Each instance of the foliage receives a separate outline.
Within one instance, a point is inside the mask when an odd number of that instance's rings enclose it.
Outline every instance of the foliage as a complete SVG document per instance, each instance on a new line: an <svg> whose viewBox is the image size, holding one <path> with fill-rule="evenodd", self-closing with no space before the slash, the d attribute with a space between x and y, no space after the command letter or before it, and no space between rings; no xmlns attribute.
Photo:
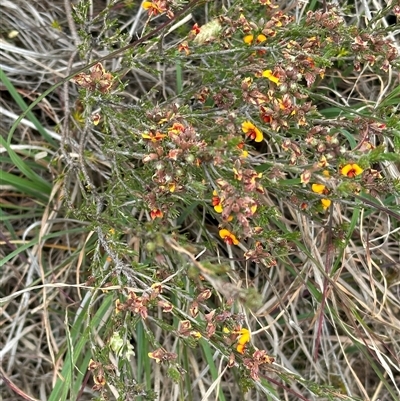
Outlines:
<svg viewBox="0 0 400 401"><path fill-rule="evenodd" d="M167 0L144 2L136 14L141 28L135 31L139 39L124 33L133 2L114 1L93 17L89 2L84 0L74 6L72 26L76 27L83 66L45 92L33 105L64 83L73 93L74 103L57 122L59 148L54 147L54 138L21 99L12 80L4 74L1 79L22 111L34 124L49 152L36 159L32 149L24 153L16 148L19 119L0 143L7 155L0 182L42 205L42 226L30 242L2 255L1 266L9 266L26 251L34 267L23 291L27 308L31 286L38 285L46 312L45 327L53 368L61 375L47 391L49 400L85 399L154 400L160 397L197 400L278 399L367 400L380 385L380 399L399 399L397 336L400 325L396 257L400 216L395 200L400 194L398 167L400 150L399 88L392 75L400 66L393 30L384 21L392 13L399 17L398 5L388 6L369 19L353 19L356 10L316 2L295 10L268 0L243 0L223 6ZM42 256L43 245L54 237L68 248L68 261L54 263L50 254ZM1 207L8 234L5 243L18 237L11 202ZM19 292L1 298L9 315L21 316L14 302ZM63 271L70 293L49 292L47 283L57 288ZM56 221L47 218L56 209L67 226L52 230ZM375 233L377 220L389 228L383 237ZM63 327L55 343L53 314ZM59 295L53 311L46 300L50 293ZM384 352L388 340L396 352ZM387 242L388 250L380 246L379 241ZM77 301L66 306L65 298Z"/></svg>

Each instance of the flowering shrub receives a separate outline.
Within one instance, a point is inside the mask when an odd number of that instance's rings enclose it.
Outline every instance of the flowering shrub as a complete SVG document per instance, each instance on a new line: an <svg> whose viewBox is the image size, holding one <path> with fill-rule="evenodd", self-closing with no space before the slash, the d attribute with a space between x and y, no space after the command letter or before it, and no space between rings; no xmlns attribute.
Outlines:
<svg viewBox="0 0 400 401"><path fill-rule="evenodd" d="M332 215L334 206L353 201L356 196L375 196L376 192L399 193L399 182L392 177L383 178L375 168L377 162L390 160L381 145L385 135L391 136L398 122L389 103L379 108L367 101L363 110L342 102L326 89L347 78L341 71L340 64L347 63L346 74L350 77L364 69L382 77L400 65L395 44L386 37L383 29L363 29L347 23L342 11L330 5L323 10L308 10L301 19L272 1L261 0L233 6L206 24L192 24L180 38L163 47L162 37L157 37L158 48L153 42L144 43L134 60L151 75L155 63L178 64L184 85L180 90L178 102L173 95L157 93L153 103L144 97L134 105L122 102L120 95L128 84L123 76L99 63L88 72L76 75L72 81L79 87L89 115L98 107L96 122L99 131L88 129L86 134L97 146L102 158L85 162L81 178L86 202L78 217L93 221L102 250L109 258L105 265L99 254L93 260L92 273L99 287L118 286L112 325L127 332L141 324L152 348L146 355L158 364L168 366L170 377L179 382L184 374L179 353L165 347L154 334L156 325L165 334L172 333L180 343L192 349L208 348L218 350L226 367L238 369L242 391L254 388L276 359L270 349L258 349L256 344L266 344L264 329L250 338L250 333L262 326L255 314L253 322L256 327L243 328L244 321L266 301L247 284L259 275L267 275L281 263L293 274L280 278L286 282L307 280L290 256L294 251L308 253L299 244L298 232L285 227L283 212L303 213L308 222L318 222ZM146 13L145 34L153 29L154 19L163 16L172 21L182 10L191 11L194 4L168 1L142 2ZM89 368L94 374L95 389L106 392L106 382L123 387L123 381L114 369L106 369L107 355L98 351L98 360L91 362ZM101 190L85 170L105 162L109 168ZM327 294L313 283L313 298ZM281 378L306 384L294 375L290 377L281 372ZM280 316L291 317L277 300L275 308L282 308ZM291 389L281 382L278 387L284 392ZM103 211L98 204L105 199L108 205ZM328 117L332 106L337 107L335 116ZM124 355L120 343L117 355ZM325 394L334 394L329 388L324 388Z"/></svg>

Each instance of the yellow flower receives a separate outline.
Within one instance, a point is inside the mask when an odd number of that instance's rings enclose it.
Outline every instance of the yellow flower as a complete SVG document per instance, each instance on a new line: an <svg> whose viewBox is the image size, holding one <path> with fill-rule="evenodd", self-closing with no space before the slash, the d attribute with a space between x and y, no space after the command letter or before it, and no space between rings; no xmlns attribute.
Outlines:
<svg viewBox="0 0 400 401"><path fill-rule="evenodd" d="M222 204L222 200L218 195L217 191L214 190L213 193L212 203L215 211L218 213L222 213L223 209Z"/></svg>
<svg viewBox="0 0 400 401"><path fill-rule="evenodd" d="M263 70L262 76L268 79L272 82L273 82L278 85L280 85L279 78L273 75L271 70L265 70L264 72Z"/></svg>
<svg viewBox="0 0 400 401"><path fill-rule="evenodd" d="M163 12L163 10L156 4L152 2L146 1L142 3L142 6L143 8L149 11L149 15L156 15Z"/></svg>
<svg viewBox="0 0 400 401"><path fill-rule="evenodd" d="M219 232L220 237L228 244L231 245L235 245L239 244L239 241L233 233L226 229L221 229Z"/></svg>
<svg viewBox="0 0 400 401"><path fill-rule="evenodd" d="M361 167L356 164L346 164L341 170L341 174L350 178L353 178L358 175L362 174L363 170Z"/></svg>
<svg viewBox="0 0 400 401"><path fill-rule="evenodd" d="M213 193L212 204L214 208L214 210L218 213L222 213L223 211L223 207L222 205L223 199L219 197L217 191L214 190ZM227 221L229 222L233 220L233 216L231 215L227 217L225 216L223 216L223 220Z"/></svg>
<svg viewBox="0 0 400 401"><path fill-rule="evenodd" d="M156 352L149 352L148 355L149 358L155 359L156 363L160 364L162 360L159 354L155 351Z"/></svg>
<svg viewBox="0 0 400 401"><path fill-rule="evenodd" d="M244 43L249 44L251 44L253 40L254 36L255 35L249 34L251 35L246 35L243 39Z"/></svg>
<svg viewBox="0 0 400 401"><path fill-rule="evenodd" d="M257 37L256 42L257 44L265 42L267 39L267 37L265 35L261 34L260 33Z"/></svg>
<svg viewBox="0 0 400 401"><path fill-rule="evenodd" d="M154 7L153 3L148 1L145 1L142 5L142 6L144 9L148 9Z"/></svg>
<svg viewBox="0 0 400 401"><path fill-rule="evenodd" d="M326 198L322 199L321 198L321 203L324 210L326 210L329 206L330 208L331 202L329 199L324 199Z"/></svg>
<svg viewBox="0 0 400 401"><path fill-rule="evenodd" d="M121 302L118 298L115 302L115 313L117 314L121 312Z"/></svg>
<svg viewBox="0 0 400 401"><path fill-rule="evenodd" d="M241 150L241 154L240 157L245 158L247 158L249 154L248 151L244 150L243 149L245 144L246 143L242 142L237 145L237 148Z"/></svg>
<svg viewBox="0 0 400 401"><path fill-rule="evenodd" d="M322 155L318 163L318 166L322 168L323 168L329 165L328 160L327 162L326 156Z"/></svg>
<svg viewBox="0 0 400 401"><path fill-rule="evenodd" d="M243 354L245 349L246 344L250 341L250 332L248 329L244 328L242 328L236 333L240 334L238 341L237 348L236 348L239 353Z"/></svg>
<svg viewBox="0 0 400 401"><path fill-rule="evenodd" d="M321 194L323 193L325 189L325 185L321 184L312 184L312 191L316 193Z"/></svg>
<svg viewBox="0 0 400 401"><path fill-rule="evenodd" d="M243 41L247 44L252 44L254 39L254 35L251 34L244 36ZM255 44L259 44L265 42L267 39L265 35L261 34L259 34L256 39Z"/></svg>
<svg viewBox="0 0 400 401"><path fill-rule="evenodd" d="M156 142L161 140L167 136L166 134L161 134L161 133L157 131L154 135L152 132L148 133L146 133L142 134L142 138L145 139L147 139L153 142Z"/></svg>
<svg viewBox="0 0 400 401"><path fill-rule="evenodd" d="M249 121L244 121L242 124L242 130L246 135L247 137L256 142L261 142L263 139L263 135L261 131L253 124Z"/></svg>
<svg viewBox="0 0 400 401"><path fill-rule="evenodd" d="M173 127L168 128L168 132L171 133L175 134L179 134L185 130L185 126L183 124L179 123L175 123L171 126Z"/></svg>

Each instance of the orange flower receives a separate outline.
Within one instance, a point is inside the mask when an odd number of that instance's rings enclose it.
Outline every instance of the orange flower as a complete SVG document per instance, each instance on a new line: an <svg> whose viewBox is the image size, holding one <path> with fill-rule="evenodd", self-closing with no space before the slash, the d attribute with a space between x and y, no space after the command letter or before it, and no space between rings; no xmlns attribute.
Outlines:
<svg viewBox="0 0 400 401"><path fill-rule="evenodd" d="M220 237L228 244L231 245L235 245L239 244L239 241L233 233L226 229L221 229L219 232Z"/></svg>
<svg viewBox="0 0 400 401"><path fill-rule="evenodd" d="M248 329L244 328L243 328L236 332L241 335L239 336L238 341L237 348L236 348L239 353L243 354L245 349L246 344L250 341L250 332Z"/></svg>
<svg viewBox="0 0 400 401"><path fill-rule="evenodd" d="M260 116L262 120L266 123L271 123L273 119L272 120L272 115L274 112L273 110L267 107L261 106L260 107Z"/></svg>
<svg viewBox="0 0 400 401"><path fill-rule="evenodd" d="M195 35L198 35L200 32L200 28L196 22L193 26L191 31L190 32Z"/></svg>
<svg viewBox="0 0 400 401"><path fill-rule="evenodd" d="M105 386L106 382L106 381L105 377L101 374L98 374L93 376L93 380L95 384L102 387Z"/></svg>
<svg viewBox="0 0 400 401"><path fill-rule="evenodd" d="M266 70L262 72L262 76L268 79L272 82L273 82L278 85L280 85L279 78L273 75L271 70Z"/></svg>
<svg viewBox="0 0 400 401"><path fill-rule="evenodd" d="M188 55L190 54L189 46L187 41L185 41L181 43L178 46L178 51L182 52L183 50L187 56Z"/></svg>
<svg viewBox="0 0 400 401"><path fill-rule="evenodd" d="M184 125L180 123L175 123L171 126L173 127L168 128L168 132L175 134L178 134L184 131L185 129Z"/></svg>
<svg viewBox="0 0 400 401"><path fill-rule="evenodd" d="M156 219L157 218L162 218L163 216L163 212L159 209L153 209L152 211L151 209L150 215L152 220Z"/></svg>
<svg viewBox="0 0 400 401"><path fill-rule="evenodd" d="M249 154L248 151L247 151L243 149L245 144L243 143L245 142L242 142L237 145L237 148L241 150L241 154L240 157L245 158L247 158Z"/></svg>
<svg viewBox="0 0 400 401"><path fill-rule="evenodd" d="M223 209L222 204L222 199L218 197L217 191L214 190L213 193L212 204L214 208L214 210L218 213L222 213Z"/></svg>
<svg viewBox="0 0 400 401"><path fill-rule="evenodd" d="M156 4L156 2L152 2L147 1L143 2L142 7L147 10L148 10L149 16L156 15L161 13L166 10L161 9L159 5Z"/></svg>
<svg viewBox="0 0 400 401"><path fill-rule="evenodd" d="M142 138L145 139L151 140L152 142L156 142L161 140L168 135L164 134L161 134L161 133L157 131L154 135L152 132L151 132L147 134L142 134Z"/></svg>
<svg viewBox="0 0 400 401"><path fill-rule="evenodd" d="M223 199L218 196L217 191L214 190L213 193L212 204L214 208L214 210L218 213L222 213L223 211L223 207L222 205ZM233 216L231 215L227 216L229 217L223 216L222 215L223 219L224 220L229 222L233 220Z"/></svg>
<svg viewBox="0 0 400 401"><path fill-rule="evenodd" d="M350 178L353 178L358 175L362 174L363 170L361 167L356 164L346 164L341 170L341 174Z"/></svg>
<svg viewBox="0 0 400 401"><path fill-rule="evenodd" d="M249 121L244 121L242 124L242 130L246 135L247 137L256 142L261 142L263 139L263 135L261 131L253 124Z"/></svg>

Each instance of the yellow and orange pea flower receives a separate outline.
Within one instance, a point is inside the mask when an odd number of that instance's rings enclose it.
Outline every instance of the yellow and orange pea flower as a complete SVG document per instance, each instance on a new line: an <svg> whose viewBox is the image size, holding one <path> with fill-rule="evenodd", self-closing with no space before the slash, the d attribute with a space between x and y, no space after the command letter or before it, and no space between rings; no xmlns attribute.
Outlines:
<svg viewBox="0 0 400 401"><path fill-rule="evenodd" d="M226 334L230 334L230 333L234 334L239 335L237 339L237 344L236 348L239 353L243 354L245 350L246 344L250 342L251 335L250 331L246 328L242 328L238 330L234 330L232 331L226 327L224 327L222 331Z"/></svg>
<svg viewBox="0 0 400 401"><path fill-rule="evenodd" d="M326 192L326 188L325 185L321 184L312 184L312 191L319 194L322 194Z"/></svg>
<svg viewBox="0 0 400 401"><path fill-rule="evenodd" d="M272 115L269 113L273 113L273 110L265 107L264 106L260 106L260 117L263 122L271 124L273 120Z"/></svg>
<svg viewBox="0 0 400 401"><path fill-rule="evenodd" d="M330 207L331 203L332 202L328 199L324 198L322 200L321 198L321 203L324 210L325 210Z"/></svg>
<svg viewBox="0 0 400 401"><path fill-rule="evenodd" d="M240 142L237 146L237 147L241 152L241 153L240 157L245 158L247 158L249 154L248 151L244 150L244 146L245 144L244 142Z"/></svg>
<svg viewBox="0 0 400 401"><path fill-rule="evenodd" d="M217 191L214 190L213 193L212 204L214 208L214 210L218 213L222 213L223 209L222 204L222 199L218 196Z"/></svg>
<svg viewBox="0 0 400 401"><path fill-rule="evenodd" d="M150 216L152 220L156 219L157 218L162 218L163 216L163 212L159 209L154 209L150 211Z"/></svg>
<svg viewBox="0 0 400 401"><path fill-rule="evenodd" d="M142 7L146 10L148 10L149 16L160 14L166 10L164 9L162 9L158 3L160 2L156 0L157 1L151 2L147 1L143 2Z"/></svg>
<svg viewBox="0 0 400 401"><path fill-rule="evenodd" d="M161 133L157 131L154 135L152 132L142 134L142 138L145 139L149 140L153 142L155 142L160 141L168 135L164 134L161 134Z"/></svg>
<svg viewBox="0 0 400 401"><path fill-rule="evenodd" d="M189 46L187 41L184 41L178 45L178 51L182 52L183 50L187 56L188 55L190 54Z"/></svg>
<svg viewBox="0 0 400 401"><path fill-rule="evenodd" d="M253 124L249 121L244 121L242 124L242 131L247 135L245 136L256 142L261 142L263 139L263 134L259 128L258 128Z"/></svg>
<svg viewBox="0 0 400 401"><path fill-rule="evenodd" d="M265 35L261 34L257 35L256 39L254 41L254 35L250 34L248 35L246 35L243 39L244 43L249 44L249 45L254 43L255 44L259 44L265 42L267 39Z"/></svg>
<svg viewBox="0 0 400 401"><path fill-rule="evenodd" d="M276 83L274 84L280 85L279 77L274 76L271 70L266 70L262 72L262 76L270 80L270 81Z"/></svg>
<svg viewBox="0 0 400 401"><path fill-rule="evenodd" d="M219 232L220 237L228 244L231 245L235 245L239 244L239 241L233 233L226 229L221 229Z"/></svg>
<svg viewBox="0 0 400 401"><path fill-rule="evenodd" d="M321 194L327 195L329 192L325 185L321 184L312 184L312 191L316 193ZM322 200L321 198L321 203L324 210L325 210L331 205L331 201L329 199L323 198Z"/></svg>
<svg viewBox="0 0 400 401"><path fill-rule="evenodd" d="M185 130L185 126L183 124L179 123L175 123L171 126L173 127L168 128L168 132L174 134L178 135L179 134Z"/></svg>
<svg viewBox="0 0 400 401"><path fill-rule="evenodd" d="M215 190L213 191L212 204L213 206L215 211L218 213L222 213L223 211L223 207L222 205L223 199L219 197L217 191ZM233 220L233 216L231 215L224 219L224 220L229 222Z"/></svg>
<svg viewBox="0 0 400 401"><path fill-rule="evenodd" d="M346 176L350 178L354 178L354 177L359 175L362 174L363 170L361 167L356 164L347 164L343 167L342 167L340 171L342 175Z"/></svg>
<svg viewBox="0 0 400 401"><path fill-rule="evenodd" d="M250 342L250 332L248 329L244 328L243 328L238 331L238 332L240 335L237 342L237 346L236 348L239 353L243 354L245 350L246 344Z"/></svg>
<svg viewBox="0 0 400 401"><path fill-rule="evenodd" d="M198 35L200 32L200 28L197 23L195 23L192 28L190 32L191 33L195 35Z"/></svg>

